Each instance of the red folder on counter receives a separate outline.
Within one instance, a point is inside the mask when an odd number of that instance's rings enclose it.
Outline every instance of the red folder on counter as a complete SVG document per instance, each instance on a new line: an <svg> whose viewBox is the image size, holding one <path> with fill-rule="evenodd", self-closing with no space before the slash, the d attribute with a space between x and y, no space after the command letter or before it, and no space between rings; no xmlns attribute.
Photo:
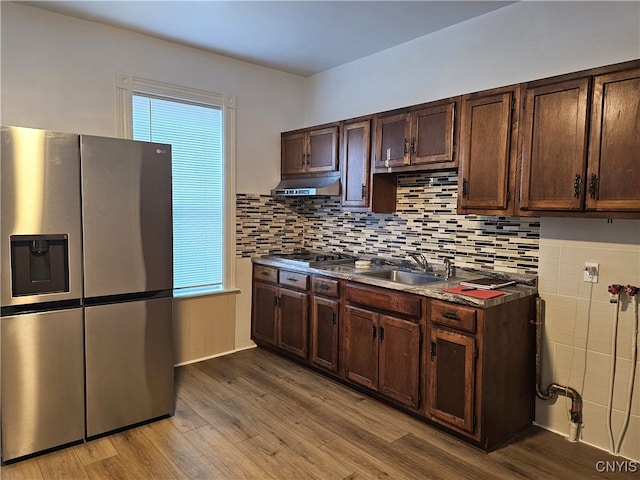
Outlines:
<svg viewBox="0 0 640 480"><path fill-rule="evenodd" d="M441 291L445 292L469 296L482 299L487 299L494 298L499 296L504 295L504 292L496 290L489 290L475 289L461 285L453 288L444 289Z"/></svg>

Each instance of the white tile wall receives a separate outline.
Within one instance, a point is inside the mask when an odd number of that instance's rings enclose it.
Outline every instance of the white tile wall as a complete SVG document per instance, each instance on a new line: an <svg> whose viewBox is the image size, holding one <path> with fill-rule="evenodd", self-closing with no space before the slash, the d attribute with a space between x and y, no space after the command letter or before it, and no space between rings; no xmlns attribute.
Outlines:
<svg viewBox="0 0 640 480"><path fill-rule="evenodd" d="M582 441L609 450L609 434L606 426L612 353L612 328L617 305L610 303L607 288L612 283L640 286L640 220L623 220L556 218L543 218L541 222L539 276L539 292L545 303L545 322L543 366L543 387L552 381L571 386L580 392L584 401ZM622 296L620 305L612 420L615 439L620 430L628 396L629 375L631 368L631 342L635 317L633 302L638 299ZM640 362L637 361L630 424L619 454L634 460L640 460ZM567 407L563 397L552 403L538 400L536 404L536 423L563 434L568 434ZM584 262L599 262L600 272L597 284L583 282Z"/></svg>

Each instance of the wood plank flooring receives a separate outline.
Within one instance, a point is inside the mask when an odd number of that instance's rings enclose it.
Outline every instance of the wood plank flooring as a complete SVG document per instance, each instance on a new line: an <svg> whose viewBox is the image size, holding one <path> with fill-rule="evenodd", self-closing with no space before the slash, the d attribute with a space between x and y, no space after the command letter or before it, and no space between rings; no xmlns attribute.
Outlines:
<svg viewBox="0 0 640 480"><path fill-rule="evenodd" d="M616 460L605 452L580 443L571 443L559 436L535 427L506 447L487 454L383 404L259 348L176 368L176 409L175 416L85 443L2 467L0 474L3 480L98 479L186 479L236 480L245 479L272 480L433 479L604 479L638 478L639 473L598 473L595 462Z"/></svg>

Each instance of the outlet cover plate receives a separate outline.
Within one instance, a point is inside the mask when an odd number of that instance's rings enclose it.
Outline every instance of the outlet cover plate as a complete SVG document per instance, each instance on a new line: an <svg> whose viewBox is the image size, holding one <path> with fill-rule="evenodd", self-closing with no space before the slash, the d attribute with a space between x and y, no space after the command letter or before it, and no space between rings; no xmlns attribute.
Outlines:
<svg viewBox="0 0 640 480"><path fill-rule="evenodd" d="M599 267L598 263L589 262L585 262L584 267L584 276L583 278L584 282L595 283L599 282L598 281Z"/></svg>

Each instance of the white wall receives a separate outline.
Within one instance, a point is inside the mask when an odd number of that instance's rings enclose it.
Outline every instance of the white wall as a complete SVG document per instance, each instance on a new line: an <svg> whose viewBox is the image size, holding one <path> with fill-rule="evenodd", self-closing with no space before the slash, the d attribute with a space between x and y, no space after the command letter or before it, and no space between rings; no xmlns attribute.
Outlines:
<svg viewBox="0 0 640 480"><path fill-rule="evenodd" d="M524 1L503 8L401 45L318 74L307 79L306 119L308 126L392 109L447 97L633 59L640 57L640 2L574 2Z"/></svg>
<svg viewBox="0 0 640 480"><path fill-rule="evenodd" d="M21 4L1 1L1 124L15 125L108 136L116 136L115 71L124 71L152 79L236 96L237 192L242 193L267 193L279 179L280 155L279 135L281 131L299 127L303 122L304 82L302 78L138 34L68 17Z"/></svg>
<svg viewBox="0 0 640 480"><path fill-rule="evenodd" d="M306 96L306 124L311 125L363 115L481 90L640 58L640 2L546 2L524 1L495 11L483 16L308 78ZM640 285L640 220L618 221L608 225L605 220L542 218L541 226L539 278L541 297L547 301L544 367L544 382L570 383L582 393L585 399L583 441L604 449L609 448L606 430L606 395L603 401L603 389L608 389L612 313L608 303L607 285L611 282ZM628 341L632 311L626 310L620 350L622 356L616 381L614 423L616 438L621 422L629 365ZM554 403L537 401L536 423L566 435L568 431L567 408L562 397ZM640 376L636 375L631 423L621 451L624 456L640 461ZM585 284L577 281L585 261L600 262L603 274L591 298Z"/></svg>

